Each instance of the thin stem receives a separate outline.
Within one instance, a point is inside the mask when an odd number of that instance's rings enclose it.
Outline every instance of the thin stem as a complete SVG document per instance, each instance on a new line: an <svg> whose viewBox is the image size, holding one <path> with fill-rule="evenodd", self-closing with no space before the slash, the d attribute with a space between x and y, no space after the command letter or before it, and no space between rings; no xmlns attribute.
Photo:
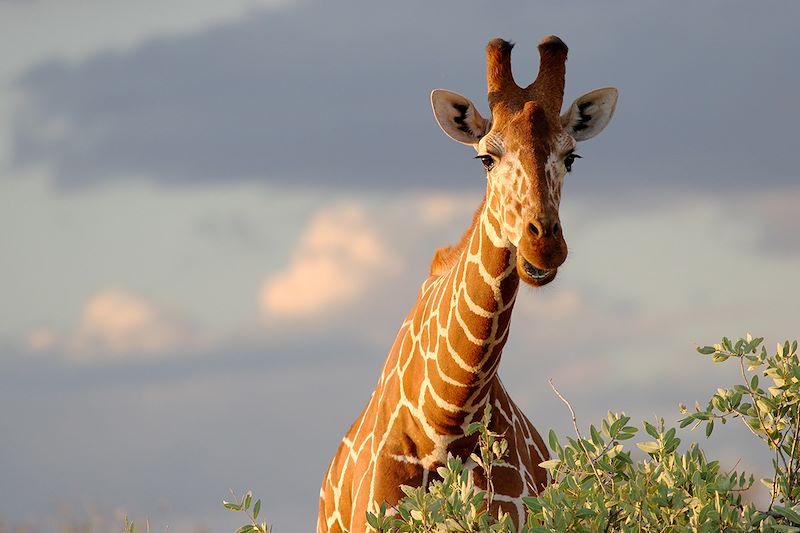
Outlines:
<svg viewBox="0 0 800 533"><path fill-rule="evenodd" d="M757 416L762 427L766 427L765 426L760 409L757 404L753 391L750 386L750 382L747 378L744 367L744 362L743 358L740 358L740 367L741 375L752 401L757 414ZM756 432L749 424L745 423L745 425L751 433L760 439L765 440L774 445L774 444L768 434L767 434L766 438Z"/></svg>
<svg viewBox="0 0 800 533"><path fill-rule="evenodd" d="M781 459L788 470L785 460L780 453L780 443L776 443L772 438L767 430L761 411L756 400L755 394L746 375L744 367L744 358L739 356L741 375L753 403L760 424L768 441L776 450L776 457ZM768 509L771 510L774 504L777 490L778 472L777 467L773 478L770 503ZM730 354L734 356L737 354ZM745 424L748 428L750 426ZM752 428L750 428L752 433Z"/></svg>
<svg viewBox="0 0 800 533"><path fill-rule="evenodd" d="M792 500L794 491L795 473L798 465L796 449L798 437L800 437L800 405L795 404L794 436L793 437L790 455L790 464L788 484L788 490L789 494L787 496Z"/></svg>
<svg viewBox="0 0 800 533"><path fill-rule="evenodd" d="M587 458L596 478L597 479L604 494L606 494L606 490L598 471L595 466L594 461L584 444L584 440L578 427L575 413L570 403L558 390L550 378L548 382L550 386L559 399L566 405L570 412L574 429L578 438L578 441L583 451Z"/></svg>
<svg viewBox="0 0 800 533"><path fill-rule="evenodd" d="M779 449L780 443L775 441L766 430L766 424L762 415L761 410L758 406L754 392L750 385L749 381L747 379L744 368L744 362L743 358L740 358L740 368L742 377L746 384L747 389L753 402L761 427L764 428L767 439L773 448ZM784 467L789 468L786 464L785 460L782 456Z"/></svg>

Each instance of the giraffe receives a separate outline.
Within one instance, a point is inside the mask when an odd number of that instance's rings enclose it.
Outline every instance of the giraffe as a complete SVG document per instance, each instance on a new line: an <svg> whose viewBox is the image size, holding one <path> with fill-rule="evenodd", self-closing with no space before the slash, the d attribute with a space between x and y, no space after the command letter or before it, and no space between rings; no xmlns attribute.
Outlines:
<svg viewBox="0 0 800 533"><path fill-rule="evenodd" d="M365 532L366 512L384 501L393 506L403 496L400 485L425 486L450 454L461 457L478 487L487 486L481 470L467 458L477 447L477 435L465 435L468 424L480 419L487 402L493 407L489 429L503 435L508 443L507 466L493 468L492 480L495 493L491 512L507 511L517 526L525 521L521 497L538 493L548 481L546 472L538 465L550 456L541 436L507 393L497 374L520 281L537 288L553 281L568 252L561 227L559 209L563 179L577 158L575 145L600 133L612 118L617 99L616 88L597 89L578 98L561 116L568 48L559 37L548 36L539 43L540 65L536 80L525 89L515 84L511 69L511 43L497 38L486 47L488 96L491 118L484 119L470 100L450 91L436 90L430 95L436 122L451 139L474 148L487 176L486 194L470 226L457 245L439 249L434 256L428 278L422 284L417 301L400 328L370 400L343 439L322 483L317 532Z"/></svg>

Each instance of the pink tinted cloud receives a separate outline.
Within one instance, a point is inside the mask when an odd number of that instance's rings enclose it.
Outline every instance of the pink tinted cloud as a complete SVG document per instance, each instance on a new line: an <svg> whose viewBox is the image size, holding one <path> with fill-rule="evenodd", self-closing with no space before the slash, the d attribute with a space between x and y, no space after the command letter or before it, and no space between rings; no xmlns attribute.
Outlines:
<svg viewBox="0 0 800 533"><path fill-rule="evenodd" d="M267 279L261 288L260 305L263 313L267 318L298 319L317 317L338 307L352 304L365 294L380 277L396 274L399 270L398 261L394 253L381 239L374 224L361 207L345 204L324 209L313 217L301 239L287 269Z"/></svg>
<svg viewBox="0 0 800 533"><path fill-rule="evenodd" d="M155 357L180 348L198 346L200 342L186 322L158 307L144 298L124 289L115 288L103 290L93 295L85 302L77 326L70 331L62 332L46 327L33 329L24 340L23 345L31 352L54 350L65 353L69 358L76 360L119 359L133 357Z"/></svg>

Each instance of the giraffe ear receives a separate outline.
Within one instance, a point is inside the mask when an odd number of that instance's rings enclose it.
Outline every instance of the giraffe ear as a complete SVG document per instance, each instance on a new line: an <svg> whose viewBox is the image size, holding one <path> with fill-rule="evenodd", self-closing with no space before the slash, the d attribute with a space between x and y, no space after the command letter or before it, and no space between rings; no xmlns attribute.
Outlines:
<svg viewBox="0 0 800 533"><path fill-rule="evenodd" d="M584 141L594 137L602 131L610 121L613 115L617 101L618 93L617 88L602 88L587 93L575 100L561 118L562 127L577 141Z"/></svg>
<svg viewBox="0 0 800 533"><path fill-rule="evenodd" d="M435 118L441 129L451 138L460 143L468 145L475 145L487 132L490 127L490 122L482 117L470 100L454 92L438 89L431 92L431 102Z"/></svg>

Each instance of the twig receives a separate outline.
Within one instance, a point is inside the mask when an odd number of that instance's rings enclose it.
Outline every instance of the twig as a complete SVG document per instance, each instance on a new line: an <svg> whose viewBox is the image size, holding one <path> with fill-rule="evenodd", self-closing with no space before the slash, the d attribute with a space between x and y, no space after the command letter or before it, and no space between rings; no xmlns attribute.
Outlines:
<svg viewBox="0 0 800 533"><path fill-rule="evenodd" d="M788 497L793 498L795 480L795 476L798 464L796 454L796 449L797 441L800 436L800 406L795 405L795 412L796 414L794 423L795 429L790 454L788 489Z"/></svg>
<svg viewBox="0 0 800 533"><path fill-rule="evenodd" d="M767 442L775 448L776 452L776 457L775 464L778 465L778 459L782 460L785 468L789 469L781 452L780 443L775 442L767 430L766 424L762 415L761 410L757 403L756 396L757 391L753 390L746 376L744 366L744 357L739 357L741 375L745 383L745 385L751 398L760 424L765 433ZM774 504L777 493L778 473L777 467L772 482L771 498L768 510L771 510ZM747 427L753 431L748 424L745 424ZM737 354L730 354L735 356Z"/></svg>
<svg viewBox="0 0 800 533"><path fill-rule="evenodd" d="M583 451L587 458L596 478L597 479L604 494L606 494L606 490L602 482L602 480L594 464L594 460L589 453L584 444L584 440L578 427L575 413L570 403L558 390L555 386L552 379L549 379L548 382L551 388L557 396L566 405L570 412L574 429L578 438L578 441Z"/></svg>

